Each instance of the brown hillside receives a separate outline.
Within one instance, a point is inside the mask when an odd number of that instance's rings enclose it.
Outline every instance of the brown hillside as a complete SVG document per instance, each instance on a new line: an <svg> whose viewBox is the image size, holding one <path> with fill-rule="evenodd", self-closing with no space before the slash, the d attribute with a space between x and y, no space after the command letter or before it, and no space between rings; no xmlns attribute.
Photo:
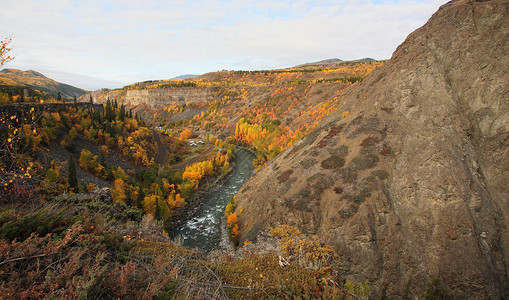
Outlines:
<svg viewBox="0 0 509 300"><path fill-rule="evenodd" d="M344 277L358 282L368 279L375 287L375 295L384 292L392 299L411 297L424 298L425 293L441 287L459 299L503 298L508 296L509 240L509 99L509 54L509 1L452 1L443 6L425 25L410 35L385 65L372 72L362 83L347 90L339 110L330 115L327 121L264 166L239 192L237 211L240 215L241 239L253 239L265 229L278 224L296 225L309 234L317 234L333 245L340 256L338 269ZM350 115L342 118L343 111L350 111Z"/></svg>
<svg viewBox="0 0 509 300"><path fill-rule="evenodd" d="M38 72L31 70L27 71L23 71L15 69L4 69L0 71L0 86L14 86L25 87L37 90L52 96L56 97L59 92L63 97L68 98L78 97L88 92L76 87L58 82L51 79Z"/></svg>

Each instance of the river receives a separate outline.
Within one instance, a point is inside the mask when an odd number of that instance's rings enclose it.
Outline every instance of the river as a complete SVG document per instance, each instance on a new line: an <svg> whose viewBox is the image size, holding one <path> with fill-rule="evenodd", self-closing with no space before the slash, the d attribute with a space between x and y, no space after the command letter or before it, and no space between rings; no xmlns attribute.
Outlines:
<svg viewBox="0 0 509 300"><path fill-rule="evenodd" d="M237 149L236 154L236 162L231 173L227 177L221 185L219 185L203 196L203 204L195 217L189 220L182 226L173 232L173 238L180 238L183 242L184 246L192 248L198 248L208 252L218 247L221 241L224 231L224 210L226 205L230 198L234 196L246 181L252 176L254 169L252 162L255 156L250 151L243 149Z"/></svg>

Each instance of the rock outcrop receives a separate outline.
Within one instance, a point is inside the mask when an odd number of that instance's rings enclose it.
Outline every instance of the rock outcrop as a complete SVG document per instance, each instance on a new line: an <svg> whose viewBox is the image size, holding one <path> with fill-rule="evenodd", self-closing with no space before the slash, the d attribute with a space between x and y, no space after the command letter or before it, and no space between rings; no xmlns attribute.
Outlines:
<svg viewBox="0 0 509 300"><path fill-rule="evenodd" d="M477 1L460 0L447 3L421 28L412 33L384 66L374 71L359 85L348 90L341 104L343 109L265 166L239 192L237 210L240 214L241 238L253 240L263 229L280 224L296 225L304 232L318 235L334 246L340 257L337 268L345 278L357 281L369 280L374 286L373 297L384 291L389 298L422 297L430 285L438 283L459 299L500 299L508 296L509 238L509 0ZM342 111L350 111L349 115L343 118Z"/></svg>
<svg viewBox="0 0 509 300"><path fill-rule="evenodd" d="M170 104L174 103L181 104L199 102L206 102L211 100L215 97L216 88L198 88L191 87L187 88L155 88L135 90L137 89L127 90L124 103L129 106L132 107L142 104L148 105L150 109L157 110L161 110Z"/></svg>

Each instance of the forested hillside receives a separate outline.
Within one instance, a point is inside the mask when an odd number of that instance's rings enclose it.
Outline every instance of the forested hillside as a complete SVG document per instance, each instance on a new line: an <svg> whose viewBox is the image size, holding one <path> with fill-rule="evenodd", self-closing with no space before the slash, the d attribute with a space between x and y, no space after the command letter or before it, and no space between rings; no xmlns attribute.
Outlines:
<svg viewBox="0 0 509 300"><path fill-rule="evenodd" d="M320 121L333 112L341 109L342 96L345 90L359 82L377 67L381 66L385 62L340 62L335 64L305 66L286 69L253 71L224 71L209 73L193 79L172 81L148 81L127 86L119 90L103 90L82 96L79 100L87 101L91 96L95 102L103 103L109 99L123 103L141 116L145 121L171 131L186 128L203 136L210 135L218 137L224 140L234 139L237 144L252 148L257 152L256 164L260 165L272 158L318 125ZM341 112L347 115L347 110Z"/></svg>
<svg viewBox="0 0 509 300"><path fill-rule="evenodd" d="M235 155L235 146L209 136L200 149L192 149L187 141L195 135L188 129L182 130L178 136L164 135L152 129L123 106L107 101L106 105L49 103L27 103L0 106L1 121L0 200L0 267L3 286L0 297L9 299L54 297L59 298L168 298L181 297L226 299L232 297L254 299L278 297L292 298L298 295L305 297L344 298L354 292L364 296L369 289L367 285L344 284L341 278L328 267L334 258L331 252L321 265L328 268L307 269L305 265L293 265L282 269L275 254L255 255L248 252L224 255L220 260L208 261L200 254L182 247L168 237L167 231L198 203L195 193L226 174Z"/></svg>

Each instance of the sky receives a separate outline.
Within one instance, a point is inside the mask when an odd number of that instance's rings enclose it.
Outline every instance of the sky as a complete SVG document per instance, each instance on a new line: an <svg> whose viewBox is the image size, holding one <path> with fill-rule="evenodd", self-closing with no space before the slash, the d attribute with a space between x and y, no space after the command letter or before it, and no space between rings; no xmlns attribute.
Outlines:
<svg viewBox="0 0 509 300"><path fill-rule="evenodd" d="M283 68L330 58L349 60L363 58L388 59L409 33L423 25L446 0L294 0L187 0L17 0L0 0L0 38L12 38L14 60L2 67L38 71L55 80L89 90L118 87L145 80L166 79L185 74L201 74L222 70L253 70Z"/></svg>

